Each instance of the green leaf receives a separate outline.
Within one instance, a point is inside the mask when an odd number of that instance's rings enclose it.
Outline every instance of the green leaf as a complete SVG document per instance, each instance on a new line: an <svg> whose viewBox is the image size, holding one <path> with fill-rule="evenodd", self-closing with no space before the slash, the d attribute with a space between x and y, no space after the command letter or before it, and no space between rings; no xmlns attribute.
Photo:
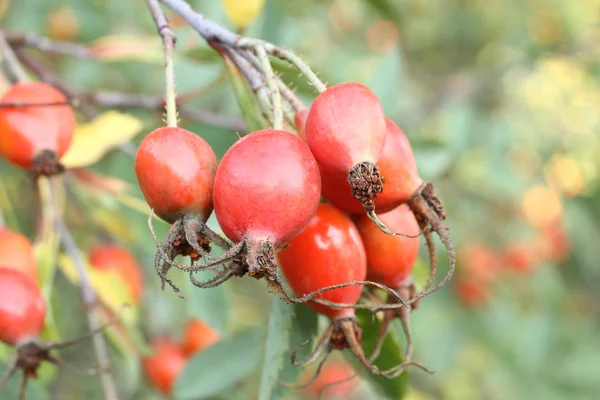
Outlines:
<svg viewBox="0 0 600 400"><path fill-rule="evenodd" d="M265 356L263 364L262 374L259 395L259 400L266 400L280 397L280 389L278 381L282 371L286 354L289 347L291 327L293 312L292 306L281 301L278 297L272 296L272 302L267 335Z"/></svg>
<svg viewBox="0 0 600 400"><path fill-rule="evenodd" d="M245 79L232 61L228 57L224 57L225 63L228 69L232 82L233 87L243 116L249 130L251 132L265 128L267 125L258 106L257 100L252 90Z"/></svg>
<svg viewBox="0 0 600 400"><path fill-rule="evenodd" d="M5 388L0 393L0 399L17 399L20 388L22 376L22 371L18 370L8 381ZM29 379L26 387L25 398L28 399L44 400L49 398L46 390L34 379ZM6 364L0 364L0 376L6 371Z"/></svg>
<svg viewBox="0 0 600 400"><path fill-rule="evenodd" d="M304 304L293 304L294 313L292 320L292 327L290 339L290 350L287 358L285 361L283 371L281 375L281 380L285 382L295 382L302 368L292 365L290 359L291 351L307 341L306 345L298 349L297 356L300 361L308 356L313 347L313 343L317 336L318 330L318 314L309 308Z"/></svg>
<svg viewBox="0 0 600 400"><path fill-rule="evenodd" d="M263 338L262 331L257 328L241 331L227 339L221 341L192 357L176 381L173 396L176 400L205 398L219 394L252 371L255 367L259 359L262 347L260 344Z"/></svg>
<svg viewBox="0 0 600 400"><path fill-rule="evenodd" d="M222 333L225 331L231 311L230 304L225 287L222 285L214 288L206 289L200 289L196 287L189 281L187 281L188 288L187 293L190 299L186 302L188 315L195 317ZM195 279L202 280L208 279L214 276L210 271L203 271L195 274Z"/></svg>
<svg viewBox="0 0 600 400"><path fill-rule="evenodd" d="M387 333L379 356L374 363L380 370L386 370L402 363L404 359L402 347L398 336L395 329L389 329ZM399 400L405 397L408 380L407 372L394 379L388 379L384 377L374 375L369 373L363 374L381 394L390 399ZM380 324L379 320L372 321L372 315L370 311L366 310L357 310L356 314L359 319L359 323L362 328L362 342L365 353L368 357L374 348L379 334ZM348 357L358 373L364 369L352 353L347 352L346 357Z"/></svg>

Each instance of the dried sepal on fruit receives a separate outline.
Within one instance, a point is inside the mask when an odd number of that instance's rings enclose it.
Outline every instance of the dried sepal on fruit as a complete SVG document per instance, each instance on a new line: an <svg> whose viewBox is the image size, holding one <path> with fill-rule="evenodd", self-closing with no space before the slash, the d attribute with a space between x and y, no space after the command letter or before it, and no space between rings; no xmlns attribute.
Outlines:
<svg viewBox="0 0 600 400"><path fill-rule="evenodd" d="M305 366L320 361L312 380L303 386L309 386L317 376L329 354L333 350L351 349L363 366L373 373L385 376L388 372L379 370L365 354L361 346L361 330L354 312L362 291L362 284L344 285L344 283L355 282L365 283L367 268L366 253L358 231L351 219L342 212L329 204L321 204L315 215L304 230L290 241L290 246L279 253L278 258L283 273L292 290L299 296L315 292L321 289L327 289L312 298L306 304L316 311L330 318L331 324L322 335L312 353L303 361L296 361L296 350L292 354L292 364L299 366ZM335 285L341 286L332 290Z"/></svg>
<svg viewBox="0 0 600 400"><path fill-rule="evenodd" d="M162 127L147 135L141 143L136 153L135 168L138 183L148 204L159 217L172 225L162 243L156 245L158 249L155 259L155 267L163 282L167 282L181 298L185 297L166 275L173 259L179 255L189 256L194 262L210 252L210 235L205 224L213 210L212 195L217 163L215 153L205 140L191 132L177 127ZM152 215L150 215L149 224L154 238L156 239L152 225Z"/></svg>
<svg viewBox="0 0 600 400"><path fill-rule="evenodd" d="M63 349L99 333L115 321L117 316L100 328L89 332L75 339L58 342L43 342L38 338L44 326L46 310L46 306L40 290L32 278L18 271L0 266L0 341L15 347L16 352L9 362L6 370L0 378L0 392L3 390L8 380L20 369L23 373L19 398L23 397L27 382L31 377L36 377L40 364L45 361L61 366L70 367L75 371L93 374L98 373L97 369L80 370L69 365L52 354L53 350Z"/></svg>

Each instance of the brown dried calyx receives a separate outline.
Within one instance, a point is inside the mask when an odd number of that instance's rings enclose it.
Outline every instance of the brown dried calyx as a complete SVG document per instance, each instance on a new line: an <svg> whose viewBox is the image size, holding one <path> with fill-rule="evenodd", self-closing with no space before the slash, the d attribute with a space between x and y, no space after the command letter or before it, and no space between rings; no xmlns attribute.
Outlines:
<svg viewBox="0 0 600 400"><path fill-rule="evenodd" d="M365 161L354 166L349 172L348 179L351 189L352 196L362 203L364 208L367 213L375 211L375 200L379 194L383 191L383 184L385 183L385 179L381 175L378 167L372 162Z"/></svg>
<svg viewBox="0 0 600 400"><path fill-rule="evenodd" d="M30 170L33 175L34 179L36 179L41 176L52 177L50 176L58 175L64 172L65 168L60 162L58 157L54 151L48 150L42 150L34 159L33 164Z"/></svg>

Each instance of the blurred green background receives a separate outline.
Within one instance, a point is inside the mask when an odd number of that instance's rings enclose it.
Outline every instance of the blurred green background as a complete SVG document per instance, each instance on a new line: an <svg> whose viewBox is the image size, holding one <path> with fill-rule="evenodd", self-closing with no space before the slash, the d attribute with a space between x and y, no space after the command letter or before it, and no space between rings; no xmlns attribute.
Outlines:
<svg viewBox="0 0 600 400"><path fill-rule="evenodd" d="M436 372L432 375L413 370L406 399L416 400L441 399L600 399L600 270L599 266L600 212L600 0L556 1L442 0L268 0L259 17L243 33L296 50L328 84L349 81L365 83L379 95L387 114L405 130L413 145L421 177L433 183L446 208L451 237L459 253L458 274L449 286L422 301L412 317L417 359ZM77 1L3 0L2 28L12 33L34 33L93 46L108 35L116 35L109 48L125 51L103 62L30 52L74 90L83 93L108 90L162 97L163 75L160 43L145 3L113 0ZM86 188L69 177L67 220L84 252L97 242L115 242L130 248L145 270L146 285L140 325L145 337L180 336L186 320L193 314L225 334L266 323L270 296L263 283L246 278L233 280L216 290L194 290L178 279L191 299L184 303L169 291L161 291L153 269L154 246L146 225L147 214L131 209L122 198ZM184 22L177 18L171 22L178 39L175 62L178 94L186 97L185 109L204 110L228 128L182 119L182 126L209 140L219 158L235 140L241 115L223 63ZM8 226L34 237L37 202L33 186L23 172L0 160L0 205ZM88 329L76 287L58 273L51 304L60 335L68 338ZM161 397L145 383L136 357L112 348L112 359L123 398L150 399ZM90 169L126 181L134 188L132 196L144 203L134 177L132 149L142 139L141 133L128 145L110 152ZM103 396L97 379L61 371L50 386L53 399L99 399ZM260 367L222 393L222 398L254 399ZM219 0L189 1L199 12L234 31ZM282 74L308 106L315 93L289 68ZM143 121L145 133L162 125L159 111L126 110ZM89 363L91 349L84 345L61 352L61 356L77 365ZM30 398L46 398L43 378L32 386ZM384 398L364 380L360 398ZM425 251L415 273L422 277L427 260ZM156 222L159 238L164 236L167 226ZM444 273L448 261L440 251ZM304 339L292 338L292 348ZM295 391L283 392L292 399Z"/></svg>

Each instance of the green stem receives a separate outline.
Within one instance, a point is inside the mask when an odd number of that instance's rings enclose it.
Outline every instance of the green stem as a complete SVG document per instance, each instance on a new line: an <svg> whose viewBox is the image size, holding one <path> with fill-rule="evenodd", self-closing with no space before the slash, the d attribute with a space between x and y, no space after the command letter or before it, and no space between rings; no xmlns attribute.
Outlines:
<svg viewBox="0 0 600 400"><path fill-rule="evenodd" d="M272 96L273 114L273 128L281 130L283 127L283 108L281 96L278 84L274 74L266 51L264 46L256 46L256 53L261 65L261 67L264 73L266 81Z"/></svg>

